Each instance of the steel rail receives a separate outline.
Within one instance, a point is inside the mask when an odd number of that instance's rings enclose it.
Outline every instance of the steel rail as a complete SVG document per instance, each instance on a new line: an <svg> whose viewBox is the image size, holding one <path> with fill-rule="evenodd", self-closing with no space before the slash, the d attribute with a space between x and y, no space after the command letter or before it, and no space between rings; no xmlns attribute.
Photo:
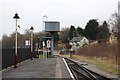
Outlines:
<svg viewBox="0 0 120 80"><path fill-rule="evenodd" d="M68 61L68 66L70 63L71 62L74 64L72 65L77 65L81 71L82 69L83 71L84 72L89 74L86 75L89 75L89 78L90 76L92 80L104 80L102 79L107 80L112 80L110 79L109 79L99 74L87 69L81 65L77 63L70 59L66 58L65 59L69 61L70 61L69 63ZM79 72L81 72L80 70ZM83 74L85 73L81 73ZM67 61L66 60L66 62L67 62Z"/></svg>
<svg viewBox="0 0 120 80"><path fill-rule="evenodd" d="M85 78L87 78L83 80L112 80L103 76L88 69L77 63L72 60L65 57L61 57L65 59L68 65L76 80L79 80L79 76L81 76ZM56 57L60 57L62 56L56 55Z"/></svg>
<svg viewBox="0 0 120 80"><path fill-rule="evenodd" d="M82 67L82 66L79 65L76 63L70 60L74 64L74 67L73 67L73 65L70 65L68 61L68 65L72 67L72 69L73 69L79 72L79 73L81 73L79 70L76 69L76 67L79 67L80 70L83 72L82 74L88 78L92 80L99 80L93 75L91 73ZM68 59L67 59L68 60ZM66 61L67 62L67 61ZM75 68L74 68L75 67ZM84 73L84 74L83 74Z"/></svg>
<svg viewBox="0 0 120 80"><path fill-rule="evenodd" d="M76 76L76 80L79 80L80 77L84 79L91 80L91 78L88 76L81 73L79 71L74 68L70 66L70 68L72 70L72 72L74 72L74 74ZM79 75L78 77L77 74ZM76 75L75 73L77 73ZM80 76L81 75L81 76Z"/></svg>

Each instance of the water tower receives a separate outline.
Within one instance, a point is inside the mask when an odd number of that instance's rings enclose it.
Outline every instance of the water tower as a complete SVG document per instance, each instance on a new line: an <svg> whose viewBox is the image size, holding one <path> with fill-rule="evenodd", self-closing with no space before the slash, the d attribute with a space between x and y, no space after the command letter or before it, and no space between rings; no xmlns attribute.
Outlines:
<svg viewBox="0 0 120 80"><path fill-rule="evenodd" d="M50 32L51 34L51 55L53 58L54 54L53 52L54 48L54 32L59 32L60 30L60 22L54 21L46 21L45 24L45 32Z"/></svg>

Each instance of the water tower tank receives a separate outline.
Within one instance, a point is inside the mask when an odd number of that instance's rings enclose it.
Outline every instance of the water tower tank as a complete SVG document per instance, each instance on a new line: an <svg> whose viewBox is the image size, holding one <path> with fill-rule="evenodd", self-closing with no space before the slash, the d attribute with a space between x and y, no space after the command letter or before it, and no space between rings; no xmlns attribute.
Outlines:
<svg viewBox="0 0 120 80"><path fill-rule="evenodd" d="M60 31L60 22L52 21L46 21L45 24L45 31L48 32L56 32Z"/></svg>

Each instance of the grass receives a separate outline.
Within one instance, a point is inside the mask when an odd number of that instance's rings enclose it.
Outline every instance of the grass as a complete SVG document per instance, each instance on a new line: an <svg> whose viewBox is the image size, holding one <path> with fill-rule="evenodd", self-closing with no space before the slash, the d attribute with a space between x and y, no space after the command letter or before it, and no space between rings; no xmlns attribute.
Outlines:
<svg viewBox="0 0 120 80"><path fill-rule="evenodd" d="M88 47L84 47L80 48L75 54L77 55L73 55L72 58L82 61L90 63L95 65L103 70L114 74L119 76L120 72L119 70L118 72L118 63L117 59L119 59L118 52L118 43L110 44L105 43L101 43L99 44L91 45Z"/></svg>
<svg viewBox="0 0 120 80"><path fill-rule="evenodd" d="M39 58L48 58L44 55L39 55Z"/></svg>
<svg viewBox="0 0 120 80"><path fill-rule="evenodd" d="M114 61L110 60L107 60L104 58L88 57L77 55L72 55L72 59L79 60L77 61L87 62L91 64L95 65L104 71L115 74L115 75L119 75L118 70L118 65L112 62ZM69 58L69 55L60 55L68 58Z"/></svg>
<svg viewBox="0 0 120 80"><path fill-rule="evenodd" d="M118 75L118 65L114 63L113 64L111 60L106 60L101 58L91 57L86 57L78 55L72 55L72 58L77 60L90 63L95 65L101 69L110 73L112 73L116 75Z"/></svg>
<svg viewBox="0 0 120 80"><path fill-rule="evenodd" d="M70 56L68 55L60 55L67 58L70 58Z"/></svg>

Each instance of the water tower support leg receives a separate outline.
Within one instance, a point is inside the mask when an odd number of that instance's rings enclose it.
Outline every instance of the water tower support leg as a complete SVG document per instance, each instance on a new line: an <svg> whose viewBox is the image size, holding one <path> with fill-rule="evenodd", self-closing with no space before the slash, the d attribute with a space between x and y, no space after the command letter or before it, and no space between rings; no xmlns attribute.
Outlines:
<svg viewBox="0 0 120 80"><path fill-rule="evenodd" d="M55 56L54 55L53 51L54 49L54 36L55 35L51 34L51 57Z"/></svg>

